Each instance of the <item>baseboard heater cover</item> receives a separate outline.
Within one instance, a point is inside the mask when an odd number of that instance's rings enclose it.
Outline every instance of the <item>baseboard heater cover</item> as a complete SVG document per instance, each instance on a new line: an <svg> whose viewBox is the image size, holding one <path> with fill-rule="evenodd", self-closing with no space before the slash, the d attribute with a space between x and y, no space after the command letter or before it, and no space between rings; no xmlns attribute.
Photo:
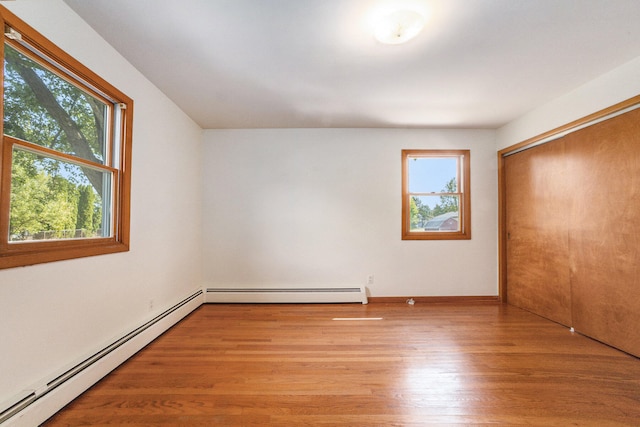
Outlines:
<svg viewBox="0 0 640 427"><path fill-rule="evenodd" d="M18 400L7 406L0 409L0 424L11 423L16 420L19 425L23 425L22 421L14 419L20 417L21 412L28 409L42 398L47 397L50 393L73 380L88 369L102 361L122 347L128 344L154 326L166 320L186 307L187 311L179 314L179 318L172 319L170 327L202 303L202 289L191 295L115 341L49 381L44 386L26 393ZM158 335L164 331L158 331ZM67 403L73 399L67 399ZM60 408L66 404L65 402Z"/></svg>
<svg viewBox="0 0 640 427"><path fill-rule="evenodd" d="M294 288L206 288L205 299L205 303L358 303L367 304L368 302L365 286L353 286L351 287L324 287L306 288L306 287Z"/></svg>

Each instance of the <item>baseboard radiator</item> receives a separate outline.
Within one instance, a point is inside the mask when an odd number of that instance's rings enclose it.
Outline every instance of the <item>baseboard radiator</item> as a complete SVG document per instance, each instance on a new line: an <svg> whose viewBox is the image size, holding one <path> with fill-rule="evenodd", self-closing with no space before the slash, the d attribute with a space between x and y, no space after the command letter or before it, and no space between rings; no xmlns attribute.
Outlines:
<svg viewBox="0 0 640 427"><path fill-rule="evenodd" d="M183 300L91 355L83 359L55 377L43 381L43 385L39 385L32 390L28 390L15 401L0 407L0 424L8 426L30 426L39 425L99 380L203 303L203 291L199 290Z"/></svg>
<svg viewBox="0 0 640 427"><path fill-rule="evenodd" d="M358 303L367 304L368 302L365 286L355 287L305 287L295 288L291 287L275 288L206 288L205 299L205 303Z"/></svg>

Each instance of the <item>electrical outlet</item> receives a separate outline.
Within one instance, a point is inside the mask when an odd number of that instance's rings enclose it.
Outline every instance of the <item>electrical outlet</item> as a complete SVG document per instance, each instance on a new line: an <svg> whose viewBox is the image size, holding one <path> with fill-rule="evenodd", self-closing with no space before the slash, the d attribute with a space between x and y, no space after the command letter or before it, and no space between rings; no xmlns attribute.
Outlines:
<svg viewBox="0 0 640 427"><path fill-rule="evenodd" d="M367 284L371 285L374 284L374 275L369 275L367 278Z"/></svg>

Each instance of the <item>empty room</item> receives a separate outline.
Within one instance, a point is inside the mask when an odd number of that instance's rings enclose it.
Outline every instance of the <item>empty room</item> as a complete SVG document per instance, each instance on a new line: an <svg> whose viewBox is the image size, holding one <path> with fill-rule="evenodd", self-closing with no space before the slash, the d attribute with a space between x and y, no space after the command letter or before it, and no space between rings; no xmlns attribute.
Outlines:
<svg viewBox="0 0 640 427"><path fill-rule="evenodd" d="M528 425L640 426L640 24L640 1L631 0L0 0L0 16L4 22L2 127L0 147L0 426L92 425L351 426Z"/></svg>

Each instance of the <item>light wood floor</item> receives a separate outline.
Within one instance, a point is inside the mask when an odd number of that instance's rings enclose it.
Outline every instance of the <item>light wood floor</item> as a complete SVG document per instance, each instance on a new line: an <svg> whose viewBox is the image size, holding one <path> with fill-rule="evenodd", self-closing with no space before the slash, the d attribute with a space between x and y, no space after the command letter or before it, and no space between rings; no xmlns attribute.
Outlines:
<svg viewBox="0 0 640 427"><path fill-rule="evenodd" d="M322 426L429 426L491 424L496 425L593 426L640 425L640 360L582 336L552 322L516 308L497 304L394 304L374 303L367 305L204 305L50 419L45 426L93 425ZM383 317L383 320L335 321L334 317Z"/></svg>

